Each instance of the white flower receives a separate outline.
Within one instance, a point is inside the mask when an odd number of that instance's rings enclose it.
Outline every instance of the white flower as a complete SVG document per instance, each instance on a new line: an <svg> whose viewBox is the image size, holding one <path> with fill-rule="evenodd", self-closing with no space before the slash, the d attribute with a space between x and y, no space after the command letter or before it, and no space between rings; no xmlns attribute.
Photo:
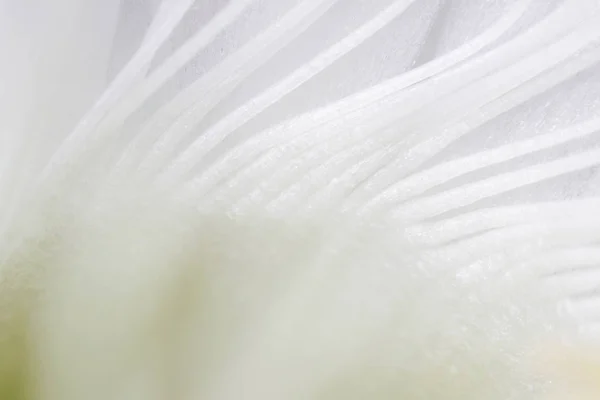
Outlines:
<svg viewBox="0 0 600 400"><path fill-rule="evenodd" d="M0 338L0 399L78 400L113 399L293 400L366 399L502 399L595 397L600 360L597 353L600 220L597 167L600 163L599 6L596 1L324 0L135 1L131 0L0 0Z"/></svg>

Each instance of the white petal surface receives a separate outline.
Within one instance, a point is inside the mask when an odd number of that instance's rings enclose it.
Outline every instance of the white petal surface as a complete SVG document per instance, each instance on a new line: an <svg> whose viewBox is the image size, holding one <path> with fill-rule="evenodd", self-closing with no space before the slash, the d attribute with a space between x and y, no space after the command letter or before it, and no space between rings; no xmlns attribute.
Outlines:
<svg viewBox="0 0 600 400"><path fill-rule="evenodd" d="M520 0L172 0L74 1L0 1L0 135L0 333L0 398L53 400L120 399L394 399L398 398L525 399L569 395L592 396L597 387L571 377L563 366L579 363L582 376L600 376L600 351L579 357L598 340L600 265L600 79L600 5L596 0L552 1ZM552 368L537 368L533 360L554 354ZM554 351L538 345L547 340Z"/></svg>

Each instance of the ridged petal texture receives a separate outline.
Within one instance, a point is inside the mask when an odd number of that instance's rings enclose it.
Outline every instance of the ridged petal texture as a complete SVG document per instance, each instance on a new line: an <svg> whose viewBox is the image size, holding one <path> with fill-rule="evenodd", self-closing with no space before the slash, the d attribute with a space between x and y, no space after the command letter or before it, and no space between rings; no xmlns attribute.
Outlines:
<svg viewBox="0 0 600 400"><path fill-rule="evenodd" d="M0 0L0 400L447 400L596 399L600 391L600 2L591 0Z"/></svg>

